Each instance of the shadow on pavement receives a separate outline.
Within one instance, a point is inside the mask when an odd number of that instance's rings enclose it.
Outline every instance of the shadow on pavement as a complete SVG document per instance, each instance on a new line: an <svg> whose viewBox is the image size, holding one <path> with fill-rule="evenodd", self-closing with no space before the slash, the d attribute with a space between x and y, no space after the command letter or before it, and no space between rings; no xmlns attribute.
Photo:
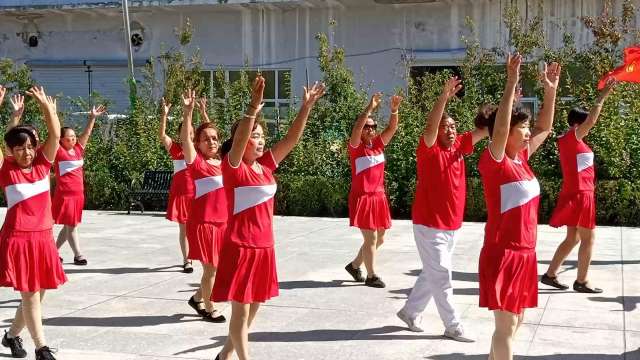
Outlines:
<svg viewBox="0 0 640 360"><path fill-rule="evenodd" d="M134 327L151 326L198 321L202 321L200 316L188 314L175 314L164 316L131 316L109 317L56 317L43 320L43 324L47 326L73 326L96 327L122 327L129 328Z"/></svg>
<svg viewBox="0 0 640 360"><path fill-rule="evenodd" d="M626 296L624 297L620 296L615 297L589 297L588 299L592 301L599 302L614 302L622 305L624 311L629 312L633 311L637 309L640 302L640 296Z"/></svg>
<svg viewBox="0 0 640 360"><path fill-rule="evenodd" d="M176 265L171 266L152 268L135 268L131 267L109 268L81 268L65 269L65 274L80 274L93 273L112 274L116 275L127 274L143 273L166 272L182 272L182 266ZM176 270L169 270L174 268Z"/></svg>
<svg viewBox="0 0 640 360"><path fill-rule="evenodd" d="M332 329L325 329L302 331L280 332L253 332L249 334L249 342L280 342L284 343L295 342L316 342L321 341L325 342L338 341L386 340L439 340L446 339L442 336L436 335L412 335L405 327L393 326L386 326L377 328L348 330ZM212 344L196 347L173 354L176 355L181 355L204 350L211 350L223 345L227 336L218 336L212 338L213 342ZM401 334L393 334L398 332L404 332Z"/></svg>
<svg viewBox="0 0 640 360"><path fill-rule="evenodd" d="M352 286L354 285L346 285L343 283L351 283L356 284L352 281L334 280L325 282L321 281L309 280L302 280L300 281L287 281L279 282L279 288L282 290L300 289L309 288L331 288Z"/></svg>
<svg viewBox="0 0 640 360"><path fill-rule="evenodd" d="M626 352L622 354L564 354L542 355L536 355L514 356L514 360L611 360L634 359L632 356L636 356L640 355L640 349L637 350ZM467 360L486 360L488 356L484 354L472 355L468 355L461 353L452 353L449 354L425 356L424 359L435 360L458 360L462 359Z"/></svg>

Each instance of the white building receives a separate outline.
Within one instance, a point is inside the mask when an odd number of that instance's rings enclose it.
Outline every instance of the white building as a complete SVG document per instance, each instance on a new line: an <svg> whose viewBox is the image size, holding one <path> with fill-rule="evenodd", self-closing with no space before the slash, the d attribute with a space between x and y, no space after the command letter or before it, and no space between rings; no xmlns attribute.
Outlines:
<svg viewBox="0 0 640 360"><path fill-rule="evenodd" d="M482 44L487 47L504 46L507 34L501 19L504 8L509 3L518 3L524 17L531 17L537 10L537 0L209 0L129 0L132 30L135 38L134 59L137 65L160 53L164 47L177 45L173 30L189 18L195 29L192 46L200 48L207 69L215 70L219 64L229 70L239 69L246 62L253 68L261 69L271 85L266 92L271 106L286 106L307 81L320 78L317 60L317 44L315 34L329 31L329 22L336 20L335 34L330 34L330 42L345 47L348 64L359 79L373 83L373 89L389 93L396 87L406 85L404 59L411 57L415 66L456 66L464 56L464 46L460 36L466 32L465 17L474 20ZM7 57L31 67L35 79L53 92L71 96L86 96L89 92L89 68L92 88L115 101L112 111L125 112L128 104L127 71L127 56L120 0L0 0L0 58ZM578 44L590 43L591 35L581 23L579 17L600 14L604 0L543 0L545 27L548 38L554 46L561 46L563 23L574 33ZM282 80L287 72L291 77L291 89L283 87ZM614 0L617 10L623 0Z"/></svg>

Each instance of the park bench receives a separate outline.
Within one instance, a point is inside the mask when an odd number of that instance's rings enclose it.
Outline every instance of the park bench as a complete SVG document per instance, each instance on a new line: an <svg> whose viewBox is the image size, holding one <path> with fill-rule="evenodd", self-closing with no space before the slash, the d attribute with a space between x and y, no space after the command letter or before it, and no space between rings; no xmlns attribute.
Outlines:
<svg viewBox="0 0 640 360"><path fill-rule="evenodd" d="M161 201L165 205L168 199L171 180L173 173L172 171L158 170L146 170L143 175L142 186L136 186L136 182L133 183L129 193L129 205L127 214L130 214L132 207L138 205L142 214L144 210L143 200Z"/></svg>

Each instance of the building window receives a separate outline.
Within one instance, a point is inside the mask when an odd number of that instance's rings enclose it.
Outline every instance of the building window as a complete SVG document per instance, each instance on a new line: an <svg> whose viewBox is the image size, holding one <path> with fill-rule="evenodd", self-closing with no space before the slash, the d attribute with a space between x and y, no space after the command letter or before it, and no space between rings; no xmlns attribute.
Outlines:
<svg viewBox="0 0 640 360"><path fill-rule="evenodd" d="M289 112L292 105L291 90L291 69L275 69L262 70L261 68L260 72L265 79L264 102L265 104L262 110L263 115L269 131L273 134L277 135L281 123L289 118ZM214 99L223 99L226 94L219 92L223 88L217 82L215 70L207 70L202 73L208 81L208 86L210 97ZM242 70L224 70L225 81L234 82L240 79ZM249 79L255 78L257 71L251 70L245 70Z"/></svg>

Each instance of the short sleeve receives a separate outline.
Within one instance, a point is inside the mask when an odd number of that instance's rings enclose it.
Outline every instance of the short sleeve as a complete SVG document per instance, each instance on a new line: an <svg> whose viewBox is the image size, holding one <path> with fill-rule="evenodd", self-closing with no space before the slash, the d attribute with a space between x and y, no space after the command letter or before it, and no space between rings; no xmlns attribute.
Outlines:
<svg viewBox="0 0 640 360"><path fill-rule="evenodd" d="M381 135L377 135L373 140L374 146L375 148L384 149L385 147L384 141L382 139Z"/></svg>
<svg viewBox="0 0 640 360"><path fill-rule="evenodd" d="M261 157L256 160L263 166L271 170L272 172L276 170L278 166L271 150L269 150L264 153L262 157Z"/></svg>
<svg viewBox="0 0 640 360"><path fill-rule="evenodd" d="M169 153L172 159L177 160L181 157L182 153L182 147L175 142L172 142L172 144L170 148Z"/></svg>
<svg viewBox="0 0 640 360"><path fill-rule="evenodd" d="M80 156L80 157L84 158L84 154L85 150L83 149L85 149L80 143L76 143L74 151L75 150Z"/></svg>
<svg viewBox="0 0 640 360"><path fill-rule="evenodd" d="M461 135L458 136L458 149L461 153L465 155L469 155L473 153L474 148L473 147L473 143L472 132L466 132Z"/></svg>
<svg viewBox="0 0 640 360"><path fill-rule="evenodd" d="M51 172L50 171L52 164L46 157L42 151L37 151L35 157L33 161L33 167L38 173L38 174Z"/></svg>
<svg viewBox="0 0 640 360"><path fill-rule="evenodd" d="M187 168L189 168L191 172L195 174L196 173L202 172L205 162L206 162L199 153L196 153L196 156L191 164L187 164Z"/></svg>

